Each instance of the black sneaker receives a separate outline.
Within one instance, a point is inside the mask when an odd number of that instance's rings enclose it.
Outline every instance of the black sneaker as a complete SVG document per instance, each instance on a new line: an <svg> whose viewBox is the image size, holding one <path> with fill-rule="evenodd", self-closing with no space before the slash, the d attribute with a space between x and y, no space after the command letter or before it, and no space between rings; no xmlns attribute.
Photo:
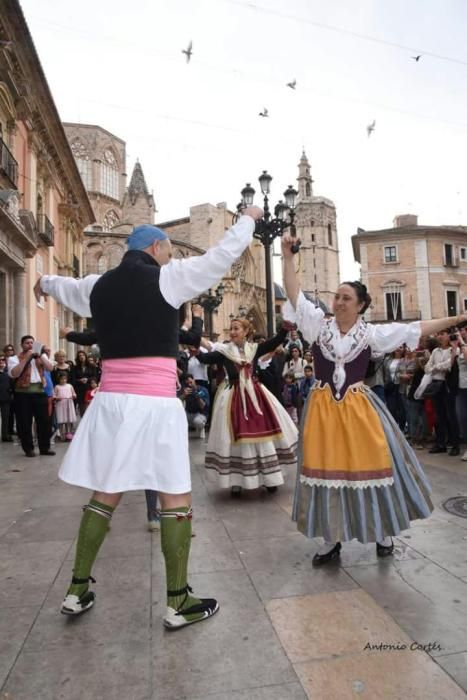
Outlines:
<svg viewBox="0 0 467 700"><path fill-rule="evenodd" d="M445 453L447 452L447 448L446 447L434 446L429 451L430 454L436 454Z"/></svg>

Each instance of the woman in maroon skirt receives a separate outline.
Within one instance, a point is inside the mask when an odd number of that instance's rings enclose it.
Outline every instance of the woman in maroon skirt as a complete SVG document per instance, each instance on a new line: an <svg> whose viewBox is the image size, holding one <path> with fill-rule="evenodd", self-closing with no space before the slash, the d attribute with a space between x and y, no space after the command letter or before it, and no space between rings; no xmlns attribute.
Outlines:
<svg viewBox="0 0 467 700"><path fill-rule="evenodd" d="M198 356L200 362L224 367L228 378L219 386L215 399L206 455L206 468L217 470L219 486L223 488L232 488L233 493L240 493L241 489L255 489L263 485L273 492L284 482L281 466L296 463L297 429L282 405L254 376L254 370L257 360L283 343L292 325L286 322L275 337L260 344L247 342L253 328L246 318L232 319L230 333L230 342L226 344L216 343L211 352Z"/></svg>

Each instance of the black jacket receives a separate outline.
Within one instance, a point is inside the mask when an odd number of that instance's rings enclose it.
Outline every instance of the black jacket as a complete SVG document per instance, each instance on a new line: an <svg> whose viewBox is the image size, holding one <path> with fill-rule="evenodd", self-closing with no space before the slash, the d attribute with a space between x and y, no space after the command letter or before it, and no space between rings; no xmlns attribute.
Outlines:
<svg viewBox="0 0 467 700"><path fill-rule="evenodd" d="M12 401L13 381L9 376L6 370L4 372L0 372L0 403L6 403Z"/></svg>

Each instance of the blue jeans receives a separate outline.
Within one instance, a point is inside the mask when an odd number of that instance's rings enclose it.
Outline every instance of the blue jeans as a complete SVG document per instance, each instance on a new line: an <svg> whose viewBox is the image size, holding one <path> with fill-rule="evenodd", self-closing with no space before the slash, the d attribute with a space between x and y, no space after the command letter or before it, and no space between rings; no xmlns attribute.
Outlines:
<svg viewBox="0 0 467 700"><path fill-rule="evenodd" d="M384 387L381 385L374 385L371 389L378 397L382 402L386 404L386 400L385 396Z"/></svg>
<svg viewBox="0 0 467 700"><path fill-rule="evenodd" d="M145 490L146 499L147 507L147 517L148 521L159 520L159 513L157 507L158 492L151 490Z"/></svg>

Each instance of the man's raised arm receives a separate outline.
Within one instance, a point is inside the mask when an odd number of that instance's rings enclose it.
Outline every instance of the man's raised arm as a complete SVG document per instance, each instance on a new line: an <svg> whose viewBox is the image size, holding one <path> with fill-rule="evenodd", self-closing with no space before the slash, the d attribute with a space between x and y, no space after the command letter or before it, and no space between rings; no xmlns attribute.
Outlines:
<svg viewBox="0 0 467 700"><path fill-rule="evenodd" d="M251 242L256 222L263 215L263 211L259 207L253 206L245 209L238 222L229 229L219 243L211 248L204 255L181 259L173 259L166 265L162 266L160 276L160 286L162 294L168 303L177 309L183 303L202 293L221 280L230 267L241 255Z"/></svg>
<svg viewBox="0 0 467 700"><path fill-rule="evenodd" d="M69 277L53 275L44 275L39 279L34 288L34 292L37 300L39 301L41 296L51 296L57 301L82 317L91 317L91 312L89 304L90 296L93 286L101 275L91 274L82 279L76 279Z"/></svg>

